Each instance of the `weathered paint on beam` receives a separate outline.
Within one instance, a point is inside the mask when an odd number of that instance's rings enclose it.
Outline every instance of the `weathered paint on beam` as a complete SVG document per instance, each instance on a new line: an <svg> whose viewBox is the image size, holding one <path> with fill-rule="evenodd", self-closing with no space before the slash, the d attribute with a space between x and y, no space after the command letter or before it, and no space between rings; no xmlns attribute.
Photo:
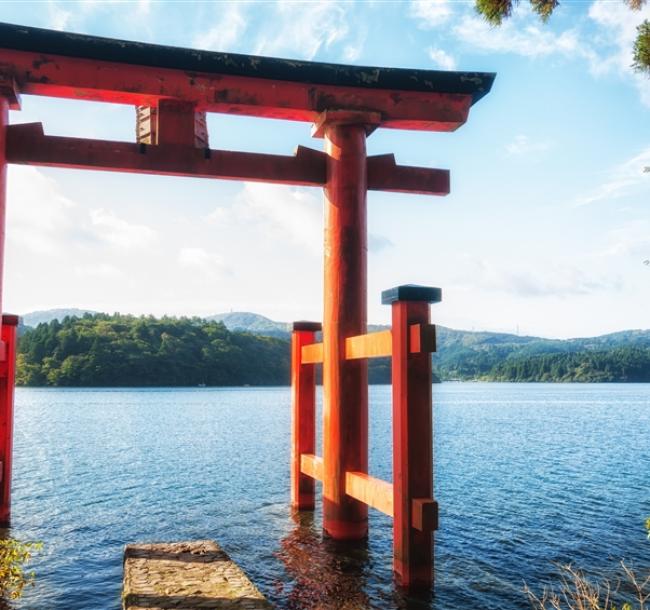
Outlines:
<svg viewBox="0 0 650 610"><path fill-rule="evenodd" d="M344 109L379 113L383 127L451 132L466 121L470 106L490 90L495 74L488 73L437 71L351 66L209 52L86 36L0 23L0 71L15 79L22 93L153 107L163 98L195 103L196 110L314 122L323 111Z"/></svg>
<svg viewBox="0 0 650 610"><path fill-rule="evenodd" d="M155 107L161 98L195 102L197 111L202 111L299 121L312 123L325 109L341 107L356 110L370 109L383 115L382 127L434 131L453 131L466 121L472 101L471 95L402 91L357 89L333 85L318 85L289 82L271 83L266 79L182 72L160 68L153 68L4 50L0 49L0 65L14 76L22 93L72 99Z"/></svg>
<svg viewBox="0 0 650 610"><path fill-rule="evenodd" d="M200 110L313 122L321 112L328 110L361 110L381 113L383 127L450 131L465 122L470 106L490 91L495 75L490 73L354 66L202 51L75 34L0 23L0 67L16 79L23 93L147 106L155 106L158 99L171 98L195 103Z"/></svg>

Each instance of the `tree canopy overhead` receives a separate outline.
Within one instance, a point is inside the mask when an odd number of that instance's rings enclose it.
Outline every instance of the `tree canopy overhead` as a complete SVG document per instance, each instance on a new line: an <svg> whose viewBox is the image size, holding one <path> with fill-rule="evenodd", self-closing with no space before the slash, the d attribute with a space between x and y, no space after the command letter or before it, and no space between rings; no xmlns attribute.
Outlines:
<svg viewBox="0 0 650 610"><path fill-rule="evenodd" d="M633 49L633 66L635 70L650 75L650 21L644 20L637 28L637 36ZM498 26L506 19L511 16L514 8L520 0L476 0L476 9L490 24ZM537 13L543 21L547 21L554 11L560 4L559 0L529 0L533 11ZM647 0L621 0L633 10L639 10L646 4Z"/></svg>

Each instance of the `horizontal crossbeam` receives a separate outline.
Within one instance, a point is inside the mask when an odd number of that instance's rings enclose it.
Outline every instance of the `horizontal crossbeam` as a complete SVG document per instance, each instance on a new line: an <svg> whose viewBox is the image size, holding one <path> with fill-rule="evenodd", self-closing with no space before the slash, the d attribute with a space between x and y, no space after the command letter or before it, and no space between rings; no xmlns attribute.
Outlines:
<svg viewBox="0 0 650 610"><path fill-rule="evenodd" d="M326 180L326 153L298 145L295 156L204 149L170 144L153 145L44 135L42 125L38 123L10 125L7 129L7 159L9 163L80 169L253 181L306 186L323 186ZM402 166L396 164L392 154L368 158L368 189L434 195L444 195L449 193L449 172L445 170Z"/></svg>
<svg viewBox="0 0 650 610"><path fill-rule="evenodd" d="M392 356L392 334L390 330L350 337L345 340L345 355L346 359L357 359Z"/></svg>
<svg viewBox="0 0 650 610"><path fill-rule="evenodd" d="M168 144L156 146L140 144L43 135L41 124L20 124L7 127L7 159L9 163L54 167L153 174L254 181L297 185L320 186L325 182L325 164L324 153L303 147L298 148L295 156L287 156L231 151L220 151Z"/></svg>
<svg viewBox="0 0 650 610"><path fill-rule="evenodd" d="M392 355L393 347L392 334L391 330L384 331L350 337L345 340L345 353L346 359L358 359L382 357L388 357ZM436 338L435 325L427 324L414 324L409 326L409 353L431 353L436 351Z"/></svg>
<svg viewBox="0 0 650 610"><path fill-rule="evenodd" d="M384 155L370 156L367 160L367 174L368 188L372 190L394 192L415 193L444 196L450 193L450 175L448 170L435 169L419 167L397 165L393 153Z"/></svg>
<svg viewBox="0 0 650 610"><path fill-rule="evenodd" d="M315 364L323 362L323 343L314 343L312 344L304 345L302 348L302 364Z"/></svg>
<svg viewBox="0 0 650 610"><path fill-rule="evenodd" d="M364 473L358 472L345 472L345 493L351 497L389 516L394 518L394 490L392 484ZM412 500L412 527L422 531L432 531L438 529L438 505L435 500L428 498L417 498ZM323 481L323 458L312 454L301 454L300 459L300 469L302 473L318 481Z"/></svg>
<svg viewBox="0 0 650 610"><path fill-rule="evenodd" d="M356 472L346 472L345 485L345 490L346 494L370 506L391 517L394 517L393 485L364 473Z"/></svg>
<svg viewBox="0 0 650 610"><path fill-rule="evenodd" d="M393 343L391 330L377 332L345 338L345 358L349 360L384 357L392 357ZM436 330L434 324L411 324L409 328L409 353L432 353L436 351ZM323 343L314 343L302 346L302 364L314 364L323 362Z"/></svg>
<svg viewBox="0 0 650 610"><path fill-rule="evenodd" d="M302 473L311 477L316 480L321 481L323 480L323 461L321 457L311 454L302 454L300 457L300 467Z"/></svg>
<svg viewBox="0 0 650 610"><path fill-rule="evenodd" d="M339 65L201 51L85 36L0 23L0 67L15 79L22 93L66 98L155 107L160 99L173 99L194 103L197 110L313 122L322 111L337 109L371 111L381 114L381 127L438 131L452 131L465 122L471 105L490 90L495 75L488 73L417 70Z"/></svg>

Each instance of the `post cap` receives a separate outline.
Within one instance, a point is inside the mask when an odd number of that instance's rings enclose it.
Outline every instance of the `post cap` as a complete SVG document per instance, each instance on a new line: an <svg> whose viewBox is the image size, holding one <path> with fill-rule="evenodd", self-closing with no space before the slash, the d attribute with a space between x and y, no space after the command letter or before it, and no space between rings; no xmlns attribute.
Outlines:
<svg viewBox="0 0 650 610"><path fill-rule="evenodd" d="M5 314L2 314L2 323L3 325L12 326L17 326L19 323L19 316L11 314Z"/></svg>
<svg viewBox="0 0 650 610"><path fill-rule="evenodd" d="M442 292L440 288L423 286L409 284L403 285L386 290L382 292L382 304L391 304L398 301L417 301L431 303L439 303L442 299Z"/></svg>
<svg viewBox="0 0 650 610"><path fill-rule="evenodd" d="M310 331L317 332L322 330L322 325L320 322L300 321L294 321L293 324L293 331Z"/></svg>

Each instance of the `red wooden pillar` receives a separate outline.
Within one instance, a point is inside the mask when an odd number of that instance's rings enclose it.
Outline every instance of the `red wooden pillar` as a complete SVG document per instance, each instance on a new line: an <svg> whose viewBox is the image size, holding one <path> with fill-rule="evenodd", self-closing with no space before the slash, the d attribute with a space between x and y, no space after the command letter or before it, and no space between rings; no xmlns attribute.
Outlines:
<svg viewBox="0 0 650 610"><path fill-rule="evenodd" d="M430 326L429 303L440 302L441 289L416 286L401 286L382 293L382 303L392 305L393 455L394 533L394 570L398 584L409 589L430 588L433 582L433 530L437 528L437 505L433 499L432 367L430 351L421 348L422 340Z"/></svg>
<svg viewBox="0 0 650 610"><path fill-rule="evenodd" d="M0 313L2 309L3 281L5 229L7 185L6 135L6 129L9 124L10 91L8 82L4 80L0 73ZM2 355L0 352L0 360Z"/></svg>
<svg viewBox="0 0 650 610"><path fill-rule="evenodd" d="M321 324L314 322L294 322L293 327L291 350L292 434L291 451L291 504L294 509L301 510L314 510L315 483L314 479L301 473L301 454L315 454L316 442L315 420L316 416L316 393L315 364L302 364L302 346L315 343L315 333L321 330Z"/></svg>
<svg viewBox="0 0 650 610"><path fill-rule="evenodd" d="M12 453L13 445L13 421L15 374L16 345L18 317L4 314L2 318L1 336L4 347L4 360L0 361L0 502L0 526L8 526L10 521L11 495Z"/></svg>
<svg viewBox="0 0 650 610"><path fill-rule="evenodd" d="M12 454L13 438L13 411L15 368L16 330L18 320L16 316L3 315L0 319L0 479L0 526L9 525L10 515ZM12 80L0 73L0 312L2 308L5 232L7 184L6 129L9 123L9 108L19 109L19 95Z"/></svg>
<svg viewBox="0 0 650 610"><path fill-rule="evenodd" d="M368 448L367 364L365 360L345 360L345 338L366 333L367 313L367 225L366 204L367 182L366 159L366 127L360 116L345 116L348 120L328 122L326 117L322 127L327 155L327 181L325 187L324 307L323 335L323 526L327 535L340 540L363 539L367 534L367 506L345 494L345 471L367 472Z"/></svg>

